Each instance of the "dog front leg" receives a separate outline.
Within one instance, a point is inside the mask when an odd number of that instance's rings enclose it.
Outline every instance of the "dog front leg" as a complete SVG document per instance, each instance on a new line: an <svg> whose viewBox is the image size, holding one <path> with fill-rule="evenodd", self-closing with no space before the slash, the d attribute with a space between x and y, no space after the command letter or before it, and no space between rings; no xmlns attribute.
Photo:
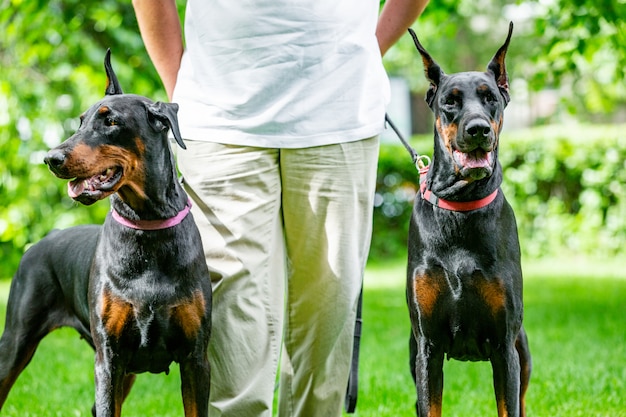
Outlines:
<svg viewBox="0 0 626 417"><path fill-rule="evenodd" d="M97 348L95 366L95 396L96 396L94 408L96 417L120 417L122 404L125 396L125 384L124 371L112 358L111 349L105 348L101 350Z"/></svg>
<svg viewBox="0 0 626 417"><path fill-rule="evenodd" d="M519 356L521 373L520 376L520 417L526 417L525 404L525 395L529 384L532 367L532 363L528 341L524 328L522 326L515 342L515 346Z"/></svg>
<svg viewBox="0 0 626 417"><path fill-rule="evenodd" d="M519 355L515 347L514 343L510 343L501 350L496 351L492 354L491 361L493 372L494 387L499 417L519 417L520 407L519 403L520 389L520 366Z"/></svg>
<svg viewBox="0 0 626 417"><path fill-rule="evenodd" d="M417 415L420 417L441 417L443 387L443 362L444 356L443 351L434 349L423 336L419 336L416 340L415 371L415 377L417 396Z"/></svg>
<svg viewBox="0 0 626 417"><path fill-rule="evenodd" d="M208 360L204 354L200 358L192 357L180 364L181 374L181 387L185 417L208 417L208 407L210 387L210 368Z"/></svg>

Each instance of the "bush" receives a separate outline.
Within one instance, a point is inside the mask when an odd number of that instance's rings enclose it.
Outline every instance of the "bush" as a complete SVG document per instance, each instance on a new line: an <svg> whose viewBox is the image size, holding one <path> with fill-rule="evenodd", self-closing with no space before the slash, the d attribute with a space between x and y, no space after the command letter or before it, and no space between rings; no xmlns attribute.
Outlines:
<svg viewBox="0 0 626 417"><path fill-rule="evenodd" d="M501 158L505 171L503 188L515 210L526 254L533 256L551 255L564 252L600 256L611 256L624 253L626 246L626 138L624 131L625 125L609 126L599 126L585 125L568 128L563 126L545 127L509 135Z"/></svg>
<svg viewBox="0 0 626 417"><path fill-rule="evenodd" d="M377 184L373 221L373 234L370 252L370 260L378 260L406 255L406 244L413 201L418 189L419 175L410 155L402 146L383 143L381 147L378 165ZM432 148L432 137L429 142L421 140L419 146L415 144L416 141L414 137L412 146L421 153L427 147Z"/></svg>
<svg viewBox="0 0 626 417"><path fill-rule="evenodd" d="M614 256L626 252L626 144L625 125L602 126L592 125L563 126L559 125L531 129L502 134L499 157L504 169L503 189L516 214L522 249L525 256L536 257L572 254L599 256ZM376 205L374 212L374 231L370 259L379 260L391 257L406 257L406 242L413 197L417 190L418 174L407 152L399 145L386 144L381 147ZM413 145L418 152L432 155L432 138L413 138Z"/></svg>

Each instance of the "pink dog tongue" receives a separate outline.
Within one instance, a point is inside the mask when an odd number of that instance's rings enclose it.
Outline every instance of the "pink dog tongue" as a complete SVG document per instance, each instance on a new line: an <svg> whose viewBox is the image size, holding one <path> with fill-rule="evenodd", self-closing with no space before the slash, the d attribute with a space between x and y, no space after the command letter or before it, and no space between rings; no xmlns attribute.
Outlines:
<svg viewBox="0 0 626 417"><path fill-rule="evenodd" d="M476 151L468 154L463 152L455 151L457 157L457 161L461 166L461 167L470 169L477 168L484 168L490 166L490 160L491 152L482 152Z"/></svg>
<svg viewBox="0 0 626 417"><path fill-rule="evenodd" d="M85 181L83 180L73 180L75 181L70 181L68 184L68 194L71 198L75 198L82 194L85 188Z"/></svg>

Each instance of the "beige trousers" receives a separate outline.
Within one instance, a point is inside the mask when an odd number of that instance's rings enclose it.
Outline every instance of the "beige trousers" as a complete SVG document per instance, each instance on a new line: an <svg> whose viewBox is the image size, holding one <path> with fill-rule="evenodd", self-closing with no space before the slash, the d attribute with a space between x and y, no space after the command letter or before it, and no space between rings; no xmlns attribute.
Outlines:
<svg viewBox="0 0 626 417"><path fill-rule="evenodd" d="M370 242L378 150L378 137L349 143L301 149L274 149L234 146L186 140L187 150L178 150L178 165L184 177L186 189L194 201L192 212L200 230L214 289L213 328L209 353L212 374L210 416L245 417L271 416L277 371L280 367L278 415L284 417L340 417L349 373L357 301Z"/></svg>

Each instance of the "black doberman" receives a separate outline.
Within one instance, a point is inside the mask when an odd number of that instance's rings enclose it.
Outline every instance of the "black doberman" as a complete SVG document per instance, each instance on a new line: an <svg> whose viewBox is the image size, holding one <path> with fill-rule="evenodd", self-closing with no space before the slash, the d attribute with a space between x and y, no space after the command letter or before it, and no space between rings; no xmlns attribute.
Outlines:
<svg viewBox="0 0 626 417"><path fill-rule="evenodd" d="M172 362L180 363L182 393L185 416L207 417L210 377L207 350L210 335L211 287L199 233L189 209L188 197L177 179L175 164L168 138L169 129L181 147L185 147L177 127L177 104L154 102L144 97L123 93L110 64L110 52L106 51L105 66L108 79L105 97L81 115L81 125L75 134L47 154L45 161L58 178L69 179L68 194L86 206L110 195L111 210L102 226L81 226L52 232L25 253L11 285L5 329L0 342L0 408L15 380L31 359L41 339L51 331L62 326L73 326L95 350L95 403L91 413L99 417L120 416L122 404L138 372L167 373Z"/></svg>
<svg viewBox="0 0 626 417"><path fill-rule="evenodd" d="M431 166L422 170L420 191L415 199L409 234L407 282L407 298L412 326L411 349L411 367L417 390L417 414L422 417L441 416L444 357L465 361L491 361L498 416L516 417L525 415L524 399L530 376L531 360L526 335L522 325L523 308L520 251L514 214L501 190L502 169L498 159L499 137L503 122L503 112L509 101L509 89L505 58L513 28L511 22L507 39L488 65L486 72L464 72L446 75L423 47L412 30L412 36L423 61L425 74L431 84L425 98L435 115L434 150Z"/></svg>

